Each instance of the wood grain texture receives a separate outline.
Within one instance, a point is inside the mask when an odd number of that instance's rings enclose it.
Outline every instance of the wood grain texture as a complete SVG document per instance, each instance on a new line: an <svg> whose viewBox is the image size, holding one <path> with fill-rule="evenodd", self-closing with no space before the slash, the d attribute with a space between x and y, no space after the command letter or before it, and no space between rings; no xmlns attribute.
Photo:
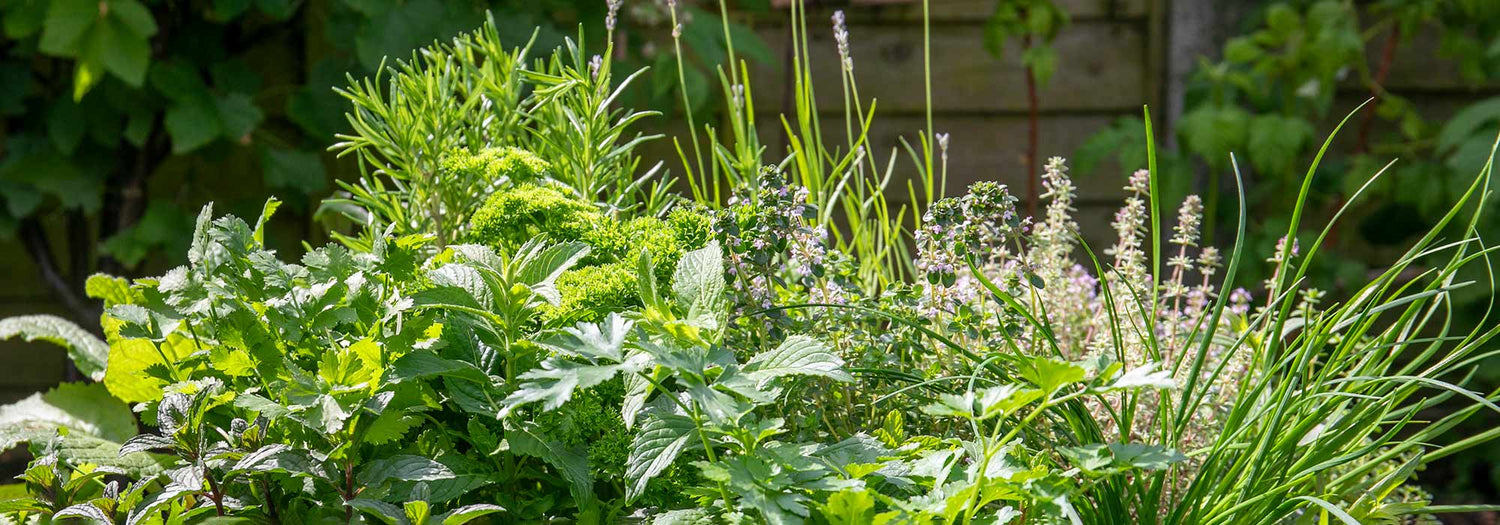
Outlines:
<svg viewBox="0 0 1500 525"><path fill-rule="evenodd" d="M1137 23L1090 22L1074 24L1058 35L1055 45L1059 60L1056 74L1043 86L1040 104L1043 111L1134 111L1147 101L1145 26ZM952 24L933 32L933 107L938 112L1020 112L1026 108L1024 73L1018 45L1007 46L1003 60L991 57L983 46L982 25ZM920 25L880 26L851 25L851 53L861 98L877 100L882 111L922 112L925 108L922 68L922 29ZM840 64L830 30L812 30L809 39L814 83L822 110L842 109ZM786 70L760 67L753 70L751 84L758 108L781 109ZM784 28L767 26L756 29L777 57L784 56L788 39Z"/></svg>
<svg viewBox="0 0 1500 525"><path fill-rule="evenodd" d="M844 5L829 6L830 2L811 2L808 10L811 15L823 14L837 8L846 9L851 17L860 20L889 21L921 21L922 5L920 0L853 0ZM1056 4L1076 20L1108 18L1136 18L1146 15L1146 0L1057 0ZM999 0L932 0L929 5L932 20L937 23L958 21L969 22L983 22L993 12ZM790 0L775 0L772 4L780 7L790 6Z"/></svg>
<svg viewBox="0 0 1500 525"><path fill-rule="evenodd" d="M940 115L933 121L936 131L950 134L947 194L962 194L968 185L980 181L993 180L1009 185L1016 196L1023 196L1025 183L1023 157L1026 146L1027 119L1020 116ZM906 180L914 180L917 171L900 138L906 137L914 148L919 147L917 138L925 124L921 116L878 115L869 135L870 145L877 151L877 165L884 169L893 153L897 156L892 186L901 190L890 195L894 199L905 199ZM1045 158L1054 156L1071 157L1076 149L1094 133L1114 120L1115 116L1058 115L1045 117L1041 122L1039 155ZM1112 159L1095 170L1097 174L1078 184L1081 200L1110 201L1123 198L1124 174ZM769 152L784 151L780 123L769 118L762 118L757 123ZM843 121L829 115L822 121L826 144L847 144Z"/></svg>

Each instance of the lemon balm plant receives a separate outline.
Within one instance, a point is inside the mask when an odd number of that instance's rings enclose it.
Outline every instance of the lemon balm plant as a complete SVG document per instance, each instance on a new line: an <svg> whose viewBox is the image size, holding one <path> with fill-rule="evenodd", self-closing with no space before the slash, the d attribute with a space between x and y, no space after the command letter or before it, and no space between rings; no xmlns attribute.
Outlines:
<svg viewBox="0 0 1500 525"><path fill-rule="evenodd" d="M1499 434L1449 435L1464 420L1497 411L1496 395L1463 386L1500 329L1493 321L1462 329L1451 322L1451 293L1483 284L1459 280L1465 267L1487 264L1488 247L1472 233L1488 199L1489 167L1433 230L1355 296L1329 299L1303 283L1328 233L1300 225L1310 174L1275 253L1254 254L1238 239L1221 252L1200 236L1201 199L1164 203L1154 167L1129 176L1115 244L1098 252L1080 241L1072 215L1075 189L1061 158L1048 162L1041 181L1046 208L1026 218L1005 186L987 181L945 198L946 136L928 127L904 153L921 174L908 188L890 188L897 150L880 165L865 137L876 103L860 99L847 46L840 47L848 142L825 143L813 101L805 9L794 1L796 114L782 117L791 148L767 152L756 136L747 68L730 53L723 79L729 133L706 127L679 142L688 195L676 196L659 170L638 171L629 125L647 115L614 106L629 80L611 81L609 57L586 58L576 45L536 63L498 47L493 23L392 68L389 84L359 82L349 90L354 130L337 148L355 155L367 170L327 207L355 220L357 229L294 260L265 248L263 225L279 204L272 199L254 224L202 210L184 265L154 279L92 278L88 292L104 303L103 342L52 316L0 320L0 334L58 342L96 383L67 385L0 409L0 446L26 443L36 458L18 483L0 491L0 517L17 522L188 523L217 519L275 523L649 522L654 523L1351 523L1411 521L1473 507L1436 506L1412 484L1425 462L1487 443ZM1269 259L1277 272L1265 283L1242 283L1240 267L1251 257ZM904 189L918 208L893 206L884 195ZM1428 409L1455 398L1466 407L1434 418ZM836 15L835 42L854 37Z"/></svg>

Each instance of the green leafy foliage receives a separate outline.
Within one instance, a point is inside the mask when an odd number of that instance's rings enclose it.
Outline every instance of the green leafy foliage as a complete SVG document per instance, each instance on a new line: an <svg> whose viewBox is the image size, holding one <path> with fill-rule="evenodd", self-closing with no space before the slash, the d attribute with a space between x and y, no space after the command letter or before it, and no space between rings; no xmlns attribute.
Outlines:
<svg viewBox="0 0 1500 525"><path fill-rule="evenodd" d="M1459 272L1482 261L1476 236L1452 243L1438 227L1347 301L1331 303L1301 286L1322 241L1276 249L1264 307L1252 311L1249 292L1231 291L1247 253L1238 244L1229 259L1198 245L1199 200L1190 197L1170 240L1178 255L1158 262L1165 233L1145 229L1162 191L1150 172L1134 176L1109 270L1072 236L1071 183L1060 159L1048 165L1048 214L1028 224L1003 185L976 183L965 196L933 201L907 238L858 159L816 142L790 148L784 167L762 166L747 112L733 115L734 144L711 143L719 171L690 177L698 203L679 203L634 174L624 127L644 115L611 106L628 81L607 82L610 53L589 64L573 44L529 70L499 46L493 22L395 67L390 98L371 81L351 89L353 132L339 148L374 168L326 208L360 221L362 230L290 259L268 247L268 221L281 202L268 200L254 223L202 209L185 241L186 263L152 279L90 278L86 292L104 303L103 381L62 387L0 409L0 444L27 443L36 459L0 505L6 520L188 523L232 521L457 524L473 521L602 523L1108 523L1151 517L1162 523L1380 521L1445 510L1408 486L1424 461L1489 442L1493 431L1434 446L1478 410L1500 410L1492 398L1449 380L1468 375L1500 329L1490 323L1461 335L1448 321ZM1305 139L1272 135L1247 115L1244 133L1199 144L1214 149L1236 141L1279 152ZM1443 221L1476 223L1487 208L1485 171ZM3 325L16 334L81 345L69 327L30 320ZM478 79L526 82L510 106L473 102L517 86L454 87ZM1337 23L1325 8L1310 22L1275 14L1278 35ZM724 81L734 112L750 108L738 69ZM1473 403L1433 421L1415 419L1450 397ZM388 12L406 15L447 11L417 2ZM60 128L55 141L71 145L74 132ZM1452 258L1422 271L1432 253ZM879 225L842 224L863 216ZM1094 272L1073 258L1088 253ZM818 107L799 92L798 107Z"/></svg>
<svg viewBox="0 0 1500 525"><path fill-rule="evenodd" d="M99 380L103 378L108 355L108 346L91 333L63 318L51 315L30 315L0 319L0 340L21 337L28 341L43 340L61 346L66 349L71 360L78 365L80 371L94 380Z"/></svg>

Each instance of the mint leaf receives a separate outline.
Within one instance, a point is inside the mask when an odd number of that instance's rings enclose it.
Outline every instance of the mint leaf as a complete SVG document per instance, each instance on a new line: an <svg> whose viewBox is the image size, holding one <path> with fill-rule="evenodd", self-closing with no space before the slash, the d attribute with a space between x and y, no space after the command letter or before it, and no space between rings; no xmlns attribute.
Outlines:
<svg viewBox="0 0 1500 525"><path fill-rule="evenodd" d="M559 470L564 478L570 482L570 492L581 508L591 507L595 499L592 475L589 465L587 451L569 447L555 441L548 440L536 434L534 424L527 422L507 433L513 453L539 458Z"/></svg>
<svg viewBox="0 0 1500 525"><path fill-rule="evenodd" d="M641 424L639 433L634 436L627 462L627 499L632 501L643 493L650 480L670 466L685 448L690 438L697 428L690 418L673 414L650 414L645 417Z"/></svg>
<svg viewBox="0 0 1500 525"><path fill-rule="evenodd" d="M395 480L408 481L429 481L453 478L454 474L448 467L432 459L413 455L397 455L369 462L359 471L356 477L359 483L365 486L377 486L387 481Z"/></svg>
<svg viewBox="0 0 1500 525"><path fill-rule="evenodd" d="M498 505L484 504L472 504L451 511L447 513L437 515L433 518L442 525L462 525L482 516L506 510Z"/></svg>
<svg viewBox="0 0 1500 525"><path fill-rule="evenodd" d="M715 320L722 309L723 293L725 289L723 255L717 240L712 240L704 248L683 254L674 273L673 291L679 306L688 312L688 319L699 322Z"/></svg>
<svg viewBox="0 0 1500 525"><path fill-rule="evenodd" d="M852 381L853 377L843 369L844 361L820 341L804 335L791 335L774 349L754 356L745 366L745 370L763 387L775 378L794 375L808 375L825 377L842 382Z"/></svg>

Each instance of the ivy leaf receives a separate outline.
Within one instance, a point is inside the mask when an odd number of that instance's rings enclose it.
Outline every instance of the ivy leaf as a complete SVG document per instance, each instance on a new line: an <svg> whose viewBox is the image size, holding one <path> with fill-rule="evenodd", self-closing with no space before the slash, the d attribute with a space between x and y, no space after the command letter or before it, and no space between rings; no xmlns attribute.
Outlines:
<svg viewBox="0 0 1500 525"><path fill-rule="evenodd" d="M390 480L413 481L432 481L452 478L456 475L446 466L432 459L413 455L396 455L372 461L363 466L355 477L361 485L368 487L378 486Z"/></svg>
<svg viewBox="0 0 1500 525"><path fill-rule="evenodd" d="M215 97L214 102L225 139L238 142L243 142L247 140L248 136L263 119L263 113L254 103L249 95L242 93L231 93L227 95Z"/></svg>
<svg viewBox="0 0 1500 525"><path fill-rule="evenodd" d="M316 153L305 151L268 147L263 150L262 161L264 172L264 179L268 187L289 189L304 195L312 195L325 188L327 176L323 163Z"/></svg>
<svg viewBox="0 0 1500 525"><path fill-rule="evenodd" d="M745 370L763 387L775 378L794 375L808 375L825 377L842 382L852 381L853 377L843 370L844 361L820 341L804 335L791 335L774 349L754 356L745 366Z"/></svg>
<svg viewBox="0 0 1500 525"><path fill-rule="evenodd" d="M94 381L99 381L104 378L109 352L108 345L87 331L68 320L54 315L39 314L6 318L0 321L0 339L11 339L19 336L28 341L45 341L65 348L70 358L80 371Z"/></svg>
<svg viewBox="0 0 1500 525"><path fill-rule="evenodd" d="M626 478L629 483L627 487L627 501L632 501L643 493L649 481L670 466L684 449L697 428L693 421L686 417L673 414L650 414L645 417L641 424L640 430L633 438L627 462Z"/></svg>
<svg viewBox="0 0 1500 525"><path fill-rule="evenodd" d="M176 101L167 109L163 123L172 140L172 153L180 155L192 151L209 143L224 134L218 115L218 111L210 97L204 96L189 96Z"/></svg>

